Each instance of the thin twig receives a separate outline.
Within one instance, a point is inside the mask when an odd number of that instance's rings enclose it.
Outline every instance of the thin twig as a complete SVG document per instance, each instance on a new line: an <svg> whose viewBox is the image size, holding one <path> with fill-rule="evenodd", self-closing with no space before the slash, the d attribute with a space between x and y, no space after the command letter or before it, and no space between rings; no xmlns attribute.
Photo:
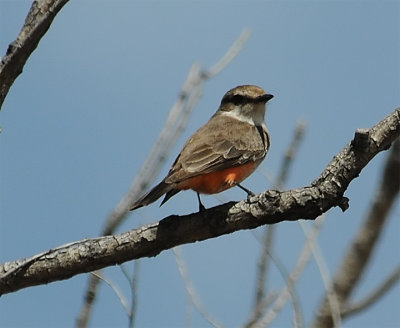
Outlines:
<svg viewBox="0 0 400 328"><path fill-rule="evenodd" d="M267 327L276 317L285 305L289 297L290 297L289 286L290 285L294 286L303 271L311 256L311 244L315 243L319 234L322 220L316 220L312 231L309 235L309 238L304 245L299 257L296 265L294 269L290 275L288 280L271 309L259 320L252 326L255 328L260 328Z"/></svg>
<svg viewBox="0 0 400 328"><path fill-rule="evenodd" d="M329 271L328 267L320 249L317 240L313 243L310 243L312 254L318 267L325 289L327 295L333 318L334 327L341 327L341 317L340 304L337 296L333 286L333 281ZM310 228L306 222L298 221L301 227L306 238L309 239L310 237ZM322 224L325 219L325 213L320 219Z"/></svg>
<svg viewBox="0 0 400 328"><path fill-rule="evenodd" d="M210 315L204 307L196 290L190 278L183 256L182 252L180 247L174 247L172 250L175 256L176 261L182 278L184 282L186 290L189 296L190 300L194 306L199 312L213 327L218 328L223 327L214 317Z"/></svg>
<svg viewBox="0 0 400 328"><path fill-rule="evenodd" d="M157 140L151 152L131 186L128 192L109 215L103 229L103 235L111 235L127 216L131 204L153 183L173 146L186 125L190 115L194 108L202 92L204 83L223 69L231 62L243 47L249 36L249 31L245 29L224 56L209 70L202 71L198 63L193 64L191 68L177 100L171 110L166 123ZM85 300L77 320L77 328L84 328L88 326L90 316L94 300L97 294L97 284L98 280L94 280L91 276L85 295Z"/></svg>
<svg viewBox="0 0 400 328"><path fill-rule="evenodd" d="M285 191L268 190L238 202L231 202L210 208L204 211L180 216L172 215L157 222L119 234L88 239L72 243L70 247L59 248L55 251L50 250L33 261L25 260L10 261L0 265L0 295L13 292L25 288L70 278L75 275L100 269L109 266L144 257L152 257L167 249L180 245L208 239L245 229L253 229L263 225L302 219L314 220L323 213L336 206L340 207L344 212L347 208L347 199L344 194L351 183L377 154L387 149L400 135L400 108L397 109L366 132L369 136L365 146L353 145L357 137L336 154L324 170L311 184L304 187ZM10 270L19 267L21 263L30 263L12 274L6 275ZM392 175L392 180L400 170Z"/></svg>
<svg viewBox="0 0 400 328"><path fill-rule="evenodd" d="M400 281L400 264L393 271L376 289L363 299L361 300L344 306L342 310L342 317L345 317L356 314L370 306L376 302L390 290L394 285Z"/></svg>
<svg viewBox="0 0 400 328"><path fill-rule="evenodd" d="M254 304L253 308L257 310L248 320L246 327L251 327L262 315L264 311L262 304L265 304L264 300L266 291L266 278L269 268L269 251L271 251L273 246L276 226L273 225L265 228L264 238L264 242L258 263L258 268L256 282L256 291ZM278 190L282 189L287 180L291 165L296 155L301 142L305 133L306 125L303 121L298 121L295 130L292 140L285 154L278 177L275 182L275 186Z"/></svg>
<svg viewBox="0 0 400 328"><path fill-rule="evenodd" d="M122 272L127 280L131 288L131 304L129 314L129 327L132 328L134 327L136 317L137 301L138 297L137 288L139 274L139 270L140 258L139 260L133 261L133 270L132 277L131 279L130 274L126 268L124 264L120 265L120 268Z"/></svg>
<svg viewBox="0 0 400 328"><path fill-rule="evenodd" d="M225 54L211 69L202 71L198 63L193 64L176 103L173 106L167 119L166 123L157 140L150 154L144 163L141 170L136 177L129 191L123 198L108 218L102 235L108 235L113 233L118 225L122 223L128 212L130 206L154 181L165 162L173 146L185 127L189 118L199 99L202 93L204 83L211 78L222 71L238 54L242 50L250 35L249 29L245 29L235 41Z"/></svg>
<svg viewBox="0 0 400 328"><path fill-rule="evenodd" d="M185 328L190 328L191 326L192 319L194 310L194 307L189 294L187 292L187 300L186 305L187 303L187 308L185 318Z"/></svg>
<svg viewBox="0 0 400 328"><path fill-rule="evenodd" d="M293 284L290 283L289 274L282 262L270 249L265 249L268 256L275 265L284 281L287 283L288 289L292 302L296 320L294 321L295 327L303 327L304 323L302 311L300 302ZM253 308L253 310L248 321L244 326L246 328L250 328L254 326L260 319L265 310L271 303L276 301L279 294L272 292L267 295L256 304L261 308Z"/></svg>
<svg viewBox="0 0 400 328"><path fill-rule="evenodd" d="M130 310L127 299L125 298L123 293L119 290L118 286L110 280L106 278L105 277L102 273L101 271L94 271L90 273L92 275L106 283L114 292L117 296L125 311L128 316L130 315Z"/></svg>
<svg viewBox="0 0 400 328"><path fill-rule="evenodd" d="M286 184L291 167L296 156L306 131L306 123L300 119L296 124L295 131L290 145L286 151L280 171L280 174L279 174L275 184L275 188L279 190L283 189L284 185Z"/></svg>
<svg viewBox="0 0 400 328"><path fill-rule="evenodd" d="M241 51L251 35L251 30L248 28L244 28L238 37L220 60L209 69L203 72L204 78L208 79L213 77L221 72L238 54Z"/></svg>
<svg viewBox="0 0 400 328"><path fill-rule="evenodd" d="M184 129L189 117L193 110L195 105L192 101L189 105L188 100L196 86L195 81L198 81L201 70L198 63L194 63L190 69L188 76L182 88L182 90L176 102L172 107L165 124L149 155L142 166L140 171L133 182L129 191L122 199L108 217L103 230L103 235L111 235L115 230L123 221L129 212L129 208L133 201L141 196L145 190L149 188L156 178L159 172L167 159L172 148L177 139Z"/></svg>
<svg viewBox="0 0 400 328"><path fill-rule="evenodd" d="M269 267L269 259L273 260L270 256L274 242L275 233L275 226L271 226L269 227L265 227L264 242L262 246L262 250L258 265L257 285L256 290L256 307L259 307L261 312L258 313L261 314L265 310L257 305L265 299L265 290L267 274Z"/></svg>

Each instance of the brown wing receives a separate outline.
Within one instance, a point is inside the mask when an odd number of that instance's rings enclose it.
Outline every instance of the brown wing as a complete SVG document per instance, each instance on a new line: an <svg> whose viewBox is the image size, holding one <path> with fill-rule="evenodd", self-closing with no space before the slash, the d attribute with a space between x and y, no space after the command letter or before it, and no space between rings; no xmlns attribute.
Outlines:
<svg viewBox="0 0 400 328"><path fill-rule="evenodd" d="M264 158L269 147L269 137L267 131L245 122L239 121L229 116L215 115L189 139L178 156L164 181L167 183L176 183L197 175L219 170L253 161L259 162Z"/></svg>

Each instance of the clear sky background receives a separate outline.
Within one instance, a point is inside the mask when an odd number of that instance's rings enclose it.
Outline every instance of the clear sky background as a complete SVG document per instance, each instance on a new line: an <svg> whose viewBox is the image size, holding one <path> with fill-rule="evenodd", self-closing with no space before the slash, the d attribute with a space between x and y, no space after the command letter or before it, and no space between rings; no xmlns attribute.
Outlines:
<svg viewBox="0 0 400 328"><path fill-rule="evenodd" d="M349 142L357 128L371 127L400 105L400 1L103 1L71 1L62 9L8 94L0 115L2 132L0 136L0 263L26 257L65 243L99 235L105 219L127 190L153 145L178 94L192 63L196 60L207 69L221 57L245 27L252 29L252 37L231 65L205 85L204 94L159 178L163 177L185 140L215 112L224 93L232 87L242 84L256 84L275 95L269 106L266 118L272 141L271 150L261 168L243 184L257 193L269 188L271 184L260 171L277 174L297 121L301 119L307 122L307 133L293 166L287 188L305 186L318 176L335 154ZM227 327L237 327L246 321L251 310L260 245L256 237L262 230L243 231L182 247L191 278L206 308ZM0 327L73 327L82 302L88 275L80 275L68 280L22 290L0 298ZM136 327L183 327L185 322L188 298L172 252L166 251L156 257L141 260ZM350 209L343 214L338 208L329 211L319 242L330 270L334 271L367 210L377 184L386 153L380 153L350 186L345 195L350 198ZM400 209L397 203L367 275L355 292L355 299L366 295L399 263ZM399 299L400 289L398 285L368 311L345 321L344 327L400 327ZM158 220L168 215L190 213L198 209L194 192L184 192L174 197L160 209L157 204L135 211L118 231L124 231ZM0 55L5 55L8 44L17 37L32 1L0 0ZM103 283L95 306L92 327L126 327L128 320L117 298L110 288ZM305 239L298 222L280 223L274 250L288 271L292 270ZM314 261L308 265L297 287L306 323L312 319L324 289ZM244 199L246 195L241 190L230 190L217 197L202 197L206 206L216 205L223 201ZM128 288L119 267L105 270L107 277L117 282L129 298ZM275 322L274 327L292 327L292 310L289 304ZM279 290L285 283L274 267L269 280L269 290ZM207 322L194 311L191 327L208 327Z"/></svg>

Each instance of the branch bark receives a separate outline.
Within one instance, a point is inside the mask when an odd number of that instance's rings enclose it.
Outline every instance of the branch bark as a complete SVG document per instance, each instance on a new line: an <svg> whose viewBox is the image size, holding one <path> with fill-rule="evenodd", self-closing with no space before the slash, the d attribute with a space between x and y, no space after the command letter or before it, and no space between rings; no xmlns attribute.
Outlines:
<svg viewBox="0 0 400 328"><path fill-rule="evenodd" d="M380 152L389 148L391 144L400 134L400 108L398 108L371 129L357 130L354 139L337 154L318 178L306 187L281 192L274 190L269 190L239 202L230 202L209 209L203 212L182 216L172 215L160 221L117 235L88 239L65 245L30 258L6 263L0 266L0 295L16 291L23 288L69 278L77 274L88 272L138 258L155 256L164 250L179 245L207 239L245 229L251 229L266 224L303 219L314 219L331 208L338 205L344 212L348 207L348 199L343 195L351 181L356 178L369 161Z"/></svg>
<svg viewBox="0 0 400 328"><path fill-rule="evenodd" d="M340 304L341 312L346 312L350 297L353 291L363 274L372 256L373 252L385 225L386 220L394 202L400 190L400 140L397 140L393 145L384 169L381 183L376 194L373 199L371 208L348 251L341 264L335 276L333 283L335 293ZM334 327L330 306L326 295L318 310L313 326L317 328ZM364 143L362 136L359 142Z"/></svg>
<svg viewBox="0 0 400 328"><path fill-rule="evenodd" d="M239 36L221 59L209 69L202 69L198 63L194 63L182 88L179 97L171 109L167 121L147 159L144 163L141 170L135 179L129 191L109 215L105 223L102 234L107 235L113 234L116 229L125 219L129 213L129 209L133 201L142 195L143 191L147 189L155 179L161 169L163 164L167 160L168 155L179 136L183 131L191 114L203 91L203 87L206 81L212 78L227 66L240 52L250 36L250 29L244 29ZM99 280L93 275L88 279L90 280L84 297L85 301L78 316L76 327L80 328L84 328L88 327L93 306L97 293Z"/></svg>
<svg viewBox="0 0 400 328"><path fill-rule="evenodd" d="M246 328L252 328L262 317L268 304L266 301L266 280L270 262L271 254L275 237L275 226L272 225L264 231L264 235L261 254L258 263L258 269L257 273L254 304L252 313L244 326ZM291 165L294 159L305 132L306 124L300 120L296 126L293 138L285 154L279 175L274 185L278 190L282 190L287 180Z"/></svg>
<svg viewBox="0 0 400 328"><path fill-rule="evenodd" d="M24 24L16 40L9 45L6 55L2 59L0 63L0 110L9 90L16 79L22 72L25 63L36 48L39 42L49 28L53 20L57 14L68 1L69 0L38 0L33 2Z"/></svg>

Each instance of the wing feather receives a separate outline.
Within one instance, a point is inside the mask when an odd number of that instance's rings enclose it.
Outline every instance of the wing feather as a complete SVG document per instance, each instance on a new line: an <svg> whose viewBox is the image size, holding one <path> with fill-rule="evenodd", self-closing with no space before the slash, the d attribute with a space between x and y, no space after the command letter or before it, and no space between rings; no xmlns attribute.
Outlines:
<svg viewBox="0 0 400 328"><path fill-rule="evenodd" d="M195 176L243 164L252 161L260 162L265 156L269 147L269 142L264 142L264 140L269 141L268 133L265 129L261 131L266 135L262 138L260 133L256 127L248 123L237 120L228 116L214 115L209 122L199 129L187 142L178 156L164 181L168 183L176 183Z"/></svg>

